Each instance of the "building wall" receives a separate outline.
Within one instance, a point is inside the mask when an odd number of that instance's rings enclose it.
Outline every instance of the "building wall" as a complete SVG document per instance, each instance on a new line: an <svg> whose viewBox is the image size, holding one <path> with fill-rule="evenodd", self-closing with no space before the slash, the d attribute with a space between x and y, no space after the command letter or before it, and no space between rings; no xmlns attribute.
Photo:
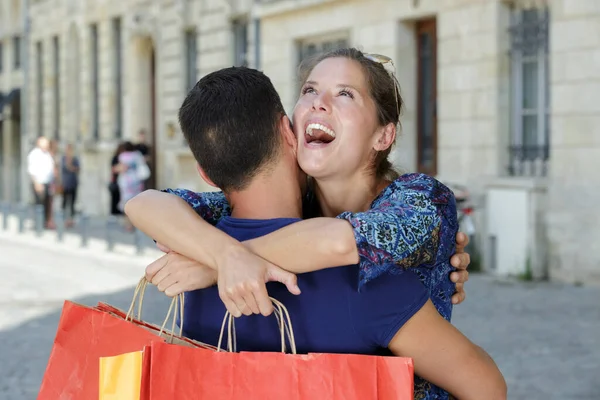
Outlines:
<svg viewBox="0 0 600 400"><path fill-rule="evenodd" d="M480 209L476 216L482 241L486 241L486 220L497 211L485 209L485 198L490 186L511 187L533 197L528 210L527 241L523 259L516 268L526 268L525 264L533 262L534 276L544 276L537 268L549 270L551 278L571 281L600 280L600 232L597 228L600 216L595 205L600 199L600 173L600 101L600 2L589 0L574 2L566 0L545 1L541 0L496 1L490 0L404 1L356 1L317 0L294 2L276 2L258 7L262 27L261 47L264 70L272 79L280 93L288 111L292 111L297 96L296 67L298 60L298 43L304 40L347 36L350 44L369 52L393 56L406 107L402 122L403 131L394 155L396 164L407 172L416 169L417 102L417 65L415 24L419 19L437 17L438 177L443 180L467 184L474 194ZM529 8L544 4L550 7L550 95L551 101L549 170L545 177L508 177L508 153L511 131L510 7ZM529 258L531 251L537 254L532 262Z"/></svg>
<svg viewBox="0 0 600 400"><path fill-rule="evenodd" d="M42 0L31 3L30 75L28 113L28 146L37 134L37 99L41 96L44 105L43 134L54 136L53 86L60 83L61 137L76 142L83 160L81 201L87 213L107 214L109 162L116 143L116 105L111 18L122 16L123 72L123 139L135 140L138 130L156 127L157 186L181 186L199 190L210 190L198 179L193 160L177 127L177 110L186 93L185 70L185 30L197 30L197 79L215 69L233 65L232 18L260 19L260 41L257 54L251 24L248 33L250 66L255 66L255 53L260 57L260 68L270 77L280 93L287 111L291 113L298 94L296 77L300 43L328 38L346 38L349 44L370 52L392 56L406 105L402 121L402 132L393 155L396 165L406 172L417 169L417 71L416 22L433 16L437 22L437 114L438 118L437 173L441 180L468 184L482 208L477 215L479 229L486 229L485 198L490 185L535 189L530 230L534 232L536 246L545 256L537 262L550 265L550 277L570 281L600 280L597 267L600 263L599 217L594 206L600 199L600 138L600 2L593 0L401 0L297 0L258 2L248 0L128 1L107 0L100 2ZM510 6L528 7L547 2L550 8L550 39L551 147L548 176L541 178L507 178L509 138L511 134L510 17ZM100 105L99 140L93 138L90 35L90 23L99 24L99 81ZM43 92L36 92L35 42L44 43ZM156 115L152 119L149 82L151 48L156 60ZM54 77L51 45L54 34L61 39L60 81ZM20 83L21 73L7 75L6 71L0 75L0 84L3 91ZM6 38L17 26L2 24L0 36ZM10 53L5 41L5 65L10 64Z"/></svg>
<svg viewBox="0 0 600 400"><path fill-rule="evenodd" d="M17 201L21 178L20 161L20 120L18 116L19 109L18 98L14 107L7 105L1 110L0 135L0 201ZM6 96L14 90L21 89L23 82L23 71L22 64L16 69L15 64L15 48L13 38L19 36L22 44L23 28L23 15L20 1L0 0L0 43L2 43L2 68L0 72L0 91Z"/></svg>
<svg viewBox="0 0 600 400"><path fill-rule="evenodd" d="M302 6L305 2L299 2L296 10L285 9L276 3L261 7L261 47L265 73L270 76L290 113L297 98L296 67L298 60L298 43L305 39L347 36L350 44L367 52L388 55L395 60L396 71L406 105L402 120L402 133L393 155L398 168L413 172L416 168L417 55L415 26L417 21L433 17L437 18L438 48L437 92L438 110L438 171L440 177L471 183L485 176L500 174L501 164L499 146L501 136L499 132L508 128L503 125L501 97L507 75L504 45L496 34L505 21L506 7L498 2L484 0L448 1L423 0L418 2L402 1L373 0L369 1L318 1Z"/></svg>
<svg viewBox="0 0 600 400"><path fill-rule="evenodd" d="M591 281L600 282L600 214L598 207L600 198L600 2L589 0L574 2L567 0L554 0L552 4L551 47L552 90L551 103L552 146L551 151L551 177L549 189L547 217L549 246L550 275L552 279L586 283Z"/></svg>
<svg viewBox="0 0 600 400"><path fill-rule="evenodd" d="M62 141L76 142L82 161L80 201L85 212L105 215L108 211L109 194L106 188L110 175L110 159L120 139L136 141L138 132L143 129L156 132L152 142L156 149L156 179L158 187L184 186L201 190L210 190L197 176L193 158L185 145L177 125L177 111L187 91L185 79L185 31L193 28L197 33L197 77L219 68L232 65L233 56L230 18L248 13L250 1L229 2L222 0L196 0L183 2L139 0L124 2L113 0L98 2L61 2L54 0L45 0L32 3L30 11L32 26L29 54L32 66L29 104L30 132L28 140L31 144L37 133L56 138L53 90L55 85L60 85L60 128L58 132ZM121 17L122 35L122 107L123 113L122 138L117 137L116 108L118 104L116 95L114 41L112 22L114 17ZM91 24L98 24L99 104L98 139L94 138L92 75ZM36 82L37 73L36 42L43 43L43 93L37 93ZM60 39L60 78L57 82L53 67L52 39L55 35ZM152 53L155 61L155 113L153 118L151 106L151 77ZM38 110L37 96L42 96L44 113L42 132L37 132Z"/></svg>

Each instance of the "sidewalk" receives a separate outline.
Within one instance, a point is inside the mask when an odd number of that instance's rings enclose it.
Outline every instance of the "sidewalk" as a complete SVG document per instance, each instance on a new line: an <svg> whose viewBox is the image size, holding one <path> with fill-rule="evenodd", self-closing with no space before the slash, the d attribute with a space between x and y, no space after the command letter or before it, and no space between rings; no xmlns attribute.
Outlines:
<svg viewBox="0 0 600 400"><path fill-rule="evenodd" d="M75 218L75 226L71 228L64 228L61 241L59 239L60 229L42 230L40 235L36 232L33 207L29 209L26 216L23 220L23 233L19 232L19 211L12 207L5 222L5 215L4 210L0 209L0 240L6 240L46 248L67 250L80 254L87 254L95 256L111 256L119 258L135 256L150 260L158 258L162 253L156 248L154 241L140 231L128 232L124 229L122 218L113 219L99 216L87 217L79 215ZM112 241L112 250L110 245Z"/></svg>

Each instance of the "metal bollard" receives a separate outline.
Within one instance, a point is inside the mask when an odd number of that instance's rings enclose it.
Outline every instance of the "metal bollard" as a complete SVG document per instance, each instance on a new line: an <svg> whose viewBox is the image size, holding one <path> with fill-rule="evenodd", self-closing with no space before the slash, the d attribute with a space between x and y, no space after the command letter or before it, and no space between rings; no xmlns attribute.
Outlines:
<svg viewBox="0 0 600 400"><path fill-rule="evenodd" d="M19 207L18 212L18 232L20 233L24 233L25 227L25 221L29 212L29 207L25 204L24 204Z"/></svg>
<svg viewBox="0 0 600 400"><path fill-rule="evenodd" d="M136 228L134 228L134 241L137 255L142 255L143 253L142 240L143 240L142 236L142 232Z"/></svg>
<svg viewBox="0 0 600 400"><path fill-rule="evenodd" d="M56 220L57 240L60 242L62 242L64 238L65 226L64 211L62 210L58 210L56 214Z"/></svg>
<svg viewBox="0 0 600 400"><path fill-rule="evenodd" d="M114 249L115 242L114 237L114 233L117 229L118 225L118 221L116 217L112 215L108 217L106 225L106 234L107 250L109 251L113 251Z"/></svg>
<svg viewBox="0 0 600 400"><path fill-rule="evenodd" d="M81 242L81 247L86 247L88 246L89 234L89 216L86 214L81 213L81 218L80 222Z"/></svg>
<svg viewBox="0 0 600 400"><path fill-rule="evenodd" d="M10 211L10 203L6 202L2 204L3 222L3 230L8 230L8 222Z"/></svg>
<svg viewBox="0 0 600 400"><path fill-rule="evenodd" d="M36 236L40 237L42 235L44 227L44 220L45 222L44 213L44 208L43 206L39 204L35 206L34 217L35 228Z"/></svg>

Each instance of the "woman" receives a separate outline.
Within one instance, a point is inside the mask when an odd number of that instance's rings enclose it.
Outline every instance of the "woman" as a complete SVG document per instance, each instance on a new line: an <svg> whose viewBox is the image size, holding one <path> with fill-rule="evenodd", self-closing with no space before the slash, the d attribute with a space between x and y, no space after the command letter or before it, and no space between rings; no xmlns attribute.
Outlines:
<svg viewBox="0 0 600 400"><path fill-rule="evenodd" d="M430 296L441 308L440 314L447 309L453 288L448 278L450 270L448 263L455 234L456 213L451 194L446 188L430 178L418 175L408 175L391 182L386 182L385 156L394 140L396 124L401 103L393 80L380 65L365 59L359 52L354 51L321 60L311 71L294 115L296 125L303 128L295 133L306 150L298 151L299 164L312 168L316 197L323 193L325 201L319 204L324 215L337 214L330 197L325 192L330 181L336 183L336 191L344 194L338 202L353 200L355 204L341 204L340 211L351 210L356 212L341 215L351 223L338 219L347 231L357 236L361 261L361 283L366 285L382 273L399 268L393 265L381 266L390 260L399 263L401 267L416 267L432 294L441 296ZM218 194L196 195L179 191L212 222L229 210ZM183 228L188 221L161 219L163 208L156 203L151 215L145 214L145 220L157 225L148 233L157 232L172 223ZM444 398L441 391L421 381L416 388L423 396ZM199 247L202 241L202 237L178 238ZM387 91L368 88L386 80L390 84ZM329 218L317 219L296 223L296 225L320 223ZM327 166L328 161L342 161L338 170ZM297 235L287 235L304 245L301 232ZM303 254L294 254L292 246L285 247L295 259ZM339 75L348 78L340 89ZM356 192L356 187L370 189ZM344 193L344 181L349 181ZM319 192L321 183L326 189ZM241 265L241 269L246 270L248 265ZM173 202L172 207L181 202Z"/></svg>
<svg viewBox="0 0 600 400"><path fill-rule="evenodd" d="M123 213L119 210L120 196L120 192L119 187L117 183L119 174L121 169L119 162L119 155L124 151L124 147L125 143L123 142L118 145L115 151L111 160L111 180L108 186L111 198L110 215L120 215Z"/></svg>
<svg viewBox="0 0 600 400"><path fill-rule="evenodd" d="M144 187L144 180L147 179L147 173L141 171L147 171L148 168L143 156L130 141L126 141L123 146L123 151L118 155L119 171L117 182L120 194L120 201L118 205L119 210L123 212L125 203L143 191ZM126 217L125 225L127 231L133 231L133 226Z"/></svg>
<svg viewBox="0 0 600 400"><path fill-rule="evenodd" d="M311 189L305 203L305 216L337 217L349 221L343 227L356 239L361 267L361 285L391 270L413 267L429 291L431 298L441 315L450 320L453 301L459 303L461 294L452 299L455 289L461 291L468 274L455 275L453 280L459 282L456 288L448 278L452 270L449 260L452 255L457 228L456 211L452 191L426 175L410 174L398 177L387 158L395 141L402 103L396 80L374 56L366 56L356 49L344 49L326 54L303 65L301 78L304 85L293 115L293 124L298 140L298 163L311 178ZM314 239L331 220L316 219L301 222L266 236L261 244L289 249L289 259L301 258L305 250L289 242L289 238ZM197 194L184 190L168 190L184 199L207 221L213 225L231 211L222 193ZM165 225L175 221L162 221L158 212L166 206L158 202L152 207L152 199L146 195L146 205L140 197L130 208L132 217L144 222L143 230L152 237ZM338 87L337 68L344 68L344 63L359 66L366 92L362 94L351 87ZM224 289L229 291L227 307L235 315L240 315L234 304L245 307L243 299L250 295L241 285ZM152 219L135 216L145 210L152 213ZM258 244L252 250L270 261ZM296 272L284 262L274 262L285 269Z"/></svg>
<svg viewBox="0 0 600 400"><path fill-rule="evenodd" d="M65 153L62 158L61 163L61 178L63 197L62 207L65 217L65 227L73 227L73 220L75 213L75 207L78 184L78 177L80 169L80 164L78 159L74 154L73 144L66 144Z"/></svg>

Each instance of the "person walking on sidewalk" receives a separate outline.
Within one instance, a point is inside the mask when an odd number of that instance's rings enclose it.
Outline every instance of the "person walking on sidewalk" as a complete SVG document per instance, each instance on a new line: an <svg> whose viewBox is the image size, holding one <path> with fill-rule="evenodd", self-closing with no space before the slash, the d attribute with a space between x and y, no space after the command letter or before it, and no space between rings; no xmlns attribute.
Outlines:
<svg viewBox="0 0 600 400"><path fill-rule="evenodd" d="M61 178L63 190L63 198L62 207L65 217L65 224L68 228L73 226L73 220L75 213L75 206L78 184L78 177L80 169L80 163L78 159L74 154L74 149L72 144L66 144L65 153L62 158L61 163Z"/></svg>
<svg viewBox="0 0 600 400"><path fill-rule="evenodd" d="M54 229L55 226L52 220L51 197L51 185L54 179L55 167L54 159L50 153L50 144L47 138L43 137L39 137L36 142L36 146L29 154L27 159L28 167L28 173L32 182L35 204L44 206L44 224L47 229Z"/></svg>

